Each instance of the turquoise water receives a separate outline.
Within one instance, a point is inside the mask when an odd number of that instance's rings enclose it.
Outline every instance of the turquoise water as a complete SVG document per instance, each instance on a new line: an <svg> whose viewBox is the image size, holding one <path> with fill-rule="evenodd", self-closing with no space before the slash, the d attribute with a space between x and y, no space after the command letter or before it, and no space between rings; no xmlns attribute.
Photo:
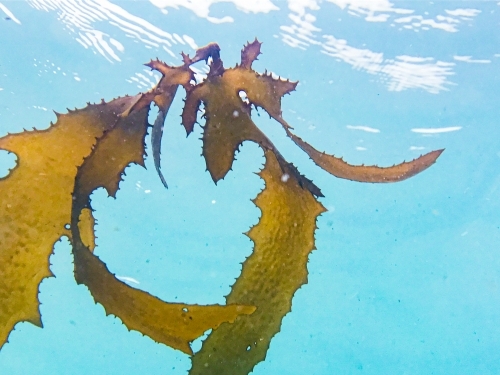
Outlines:
<svg viewBox="0 0 500 375"><path fill-rule="evenodd" d="M295 294L292 308L270 346L266 361L257 365L253 374L498 374L500 334L500 148L499 144L500 44L500 3L487 1L374 1L353 0L225 1L158 0L134 2L29 0L0 2L0 135L32 128L47 128L57 112L149 89L159 78L141 64L157 57L171 64L180 65L180 51L193 54L196 47L215 41L222 47L221 57L228 68L239 61L242 45L256 37L263 42L262 54L253 66L300 82L296 91L283 99L283 114L298 135L319 149L342 157L351 163L389 166L441 147L446 149L435 165L414 178L395 184L365 184L338 179L319 169L262 110L255 120L287 158L323 190L322 204L329 210L319 218L315 247L308 265L310 281ZM156 174L151 156L146 162L147 169L129 166L115 201L100 189L91 196L98 224L96 253L120 279L165 300L202 304L223 303L252 248L252 242L242 234L258 221L259 211L250 200L264 187L256 173L265 159L256 145L245 143L230 174L215 187L206 169L201 153L200 127L187 140L180 122L183 95L178 95L167 119L162 150L162 168L170 187L166 191ZM0 352L0 374L186 374L190 367L189 357L132 331L94 302L87 289L74 282L70 244L64 239L55 245L50 267L56 277L44 280L39 288L43 330L28 323L18 323ZM16 162L4 153L0 154L3 175ZM207 71L201 62L195 66L202 73Z"/></svg>

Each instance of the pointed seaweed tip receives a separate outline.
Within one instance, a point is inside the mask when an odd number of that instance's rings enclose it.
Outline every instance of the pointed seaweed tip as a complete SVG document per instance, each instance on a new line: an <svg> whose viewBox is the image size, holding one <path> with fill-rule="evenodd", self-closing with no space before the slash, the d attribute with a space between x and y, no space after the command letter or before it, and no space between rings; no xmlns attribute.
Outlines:
<svg viewBox="0 0 500 375"><path fill-rule="evenodd" d="M436 159L445 151L445 148L443 148L441 149L440 149L433 151L437 154Z"/></svg>

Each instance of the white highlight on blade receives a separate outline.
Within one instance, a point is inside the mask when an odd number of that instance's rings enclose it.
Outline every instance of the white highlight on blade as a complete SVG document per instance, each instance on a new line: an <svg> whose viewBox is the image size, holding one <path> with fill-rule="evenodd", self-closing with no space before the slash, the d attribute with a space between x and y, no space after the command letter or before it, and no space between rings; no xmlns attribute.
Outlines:
<svg viewBox="0 0 500 375"><path fill-rule="evenodd" d="M120 276L116 275L116 278L122 281L123 281L136 284L140 284L140 282L135 279L131 277L125 276Z"/></svg>

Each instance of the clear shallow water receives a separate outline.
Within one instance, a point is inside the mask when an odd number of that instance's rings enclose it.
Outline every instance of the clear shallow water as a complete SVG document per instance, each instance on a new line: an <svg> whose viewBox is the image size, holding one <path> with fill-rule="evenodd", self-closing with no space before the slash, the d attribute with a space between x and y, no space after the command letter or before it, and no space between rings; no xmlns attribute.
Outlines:
<svg viewBox="0 0 500 375"><path fill-rule="evenodd" d="M161 1L150 2L2 2L0 8L11 19L0 22L0 134L31 128L46 128L58 113L93 102L146 90L157 81L142 64L155 57L179 65L179 54L216 40L221 47L225 67L238 63L242 45L258 36L264 53L253 67L258 71L268 70L300 82L297 91L283 100L283 114L299 135L316 147L355 163L390 165L438 148L447 148L434 166L408 181L386 185L363 184L337 179L316 167L262 111L256 121L286 157L321 188L326 197L320 201L330 210L319 218L315 247L309 261L309 283L297 292L281 330L272 341L266 361L256 366L254 374L497 374L500 370L498 355L500 311L499 273L500 269L499 113L500 47L498 32L500 6L495 2L467 2L303 1L211 4ZM164 190L149 157L146 170L131 166L115 201L99 190L92 197L98 223L96 252L112 271L132 285L166 300L203 304L222 303L253 244L242 233L258 221L259 211L250 201L264 185L254 173L264 163L261 151L254 144L245 144L231 173L215 187L201 157L200 128L186 140L179 118L183 103L178 95L167 122L162 151L163 170L171 188ZM72 257L67 240L56 244L51 269L57 277L45 280L40 287L43 330L26 323L18 324L0 353L0 368L4 374L136 374L185 374L191 365L188 356L129 331L115 318L105 316L102 306L95 305L86 288L75 284L72 272ZM3 172L13 161L2 154Z"/></svg>

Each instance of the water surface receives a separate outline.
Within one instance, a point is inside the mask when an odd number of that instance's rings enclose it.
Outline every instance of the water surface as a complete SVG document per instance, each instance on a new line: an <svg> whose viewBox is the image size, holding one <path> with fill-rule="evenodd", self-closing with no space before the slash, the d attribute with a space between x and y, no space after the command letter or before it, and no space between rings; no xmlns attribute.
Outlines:
<svg viewBox="0 0 500 375"><path fill-rule="evenodd" d="M256 366L253 374L499 374L500 324L500 145L499 109L500 79L500 3L489 1L411 1L315 0L208 1L164 0L140 1L73 1L33 0L0 2L0 134L48 127L56 112L149 89L160 77L141 65L156 57L170 64L181 64L180 51L192 54L197 47L215 41L222 47L222 58L227 68L239 61L242 45L256 37L263 42L263 54L253 66L300 82L297 91L283 100L283 115L300 136L315 146L355 164L391 165L436 149L447 148L436 164L418 176L397 184L364 184L337 179L316 167L263 111L256 121L283 153L326 194L321 202L329 211L319 218L315 250L309 259L309 282L296 293L291 311L270 346L266 361ZM231 173L215 187L201 157L200 127L187 140L179 119L183 103L178 95L167 120L162 151L162 167L170 186L166 191L154 171L152 158L147 158L147 168L130 167L115 201L99 189L92 197L98 223L96 254L124 281L168 301L207 304L223 302L253 245L242 233L256 223L260 213L251 201L264 185L256 174L264 160L259 147L245 143ZM188 356L126 329L118 319L104 314L84 286L77 286L72 273L72 258L68 241L64 239L54 247L51 268L56 277L44 280L40 288L43 330L28 323L18 324L0 353L0 367L5 374L186 374L191 364ZM2 174L15 161L1 153ZM197 64L200 75L207 71L203 64Z"/></svg>

